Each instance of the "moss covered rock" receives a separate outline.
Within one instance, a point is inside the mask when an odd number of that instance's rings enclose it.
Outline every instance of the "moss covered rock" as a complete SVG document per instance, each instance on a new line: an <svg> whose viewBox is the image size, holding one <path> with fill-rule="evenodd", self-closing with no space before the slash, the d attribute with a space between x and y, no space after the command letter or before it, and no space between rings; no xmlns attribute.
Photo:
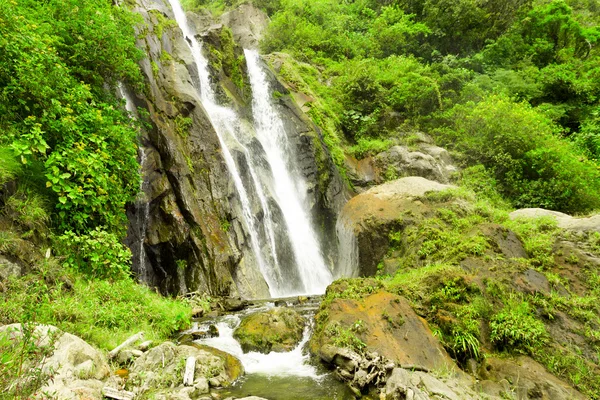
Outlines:
<svg viewBox="0 0 600 400"><path fill-rule="evenodd" d="M244 319L234 333L234 336L240 343L244 352L256 351L262 353L291 351L301 341L305 324L305 319L294 310L286 308L274 308L270 310L253 314Z"/></svg>

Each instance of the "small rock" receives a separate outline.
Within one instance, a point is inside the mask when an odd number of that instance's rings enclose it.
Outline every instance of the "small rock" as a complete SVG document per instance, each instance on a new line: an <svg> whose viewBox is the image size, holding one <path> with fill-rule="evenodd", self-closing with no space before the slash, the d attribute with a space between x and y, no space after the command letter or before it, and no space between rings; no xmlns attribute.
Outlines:
<svg viewBox="0 0 600 400"><path fill-rule="evenodd" d="M131 353L135 358L140 357L144 354L143 351L139 350L134 350L136 349L132 350L131 349Z"/></svg>
<svg viewBox="0 0 600 400"><path fill-rule="evenodd" d="M308 301L308 297L304 296L298 296L298 302L301 304L303 304Z"/></svg>
<svg viewBox="0 0 600 400"><path fill-rule="evenodd" d="M247 305L247 301L243 300L240 298L226 298L221 304L224 310L230 312L240 311L246 307Z"/></svg>
<svg viewBox="0 0 600 400"><path fill-rule="evenodd" d="M451 400L459 400L458 396L444 383L436 378L428 374L421 372L414 372L412 376L418 376L423 387L430 393L435 395L439 395L447 398Z"/></svg>
<svg viewBox="0 0 600 400"><path fill-rule="evenodd" d="M126 349L128 350L123 350L119 352L116 358L117 363L123 365L130 363L133 359L137 358L138 357L134 355L133 350Z"/></svg>
<svg viewBox="0 0 600 400"><path fill-rule="evenodd" d="M385 392L388 399L392 399L406 392L408 387L411 383L411 378L409 372L404 369L400 368L394 368L391 375L388 379L386 383Z"/></svg>
<svg viewBox="0 0 600 400"><path fill-rule="evenodd" d="M211 324L208 329L209 330L203 331L196 331L191 333L191 336L192 340L196 340L210 338L218 337L219 336L219 332L217 327L213 324Z"/></svg>
<svg viewBox="0 0 600 400"><path fill-rule="evenodd" d="M0 281L5 280L13 276L17 277L21 275L22 271L21 267L17 264L10 261L6 258L0 255Z"/></svg>
<svg viewBox="0 0 600 400"><path fill-rule="evenodd" d="M205 377L201 377L197 379L196 380L194 386L198 394L202 394L209 393L209 385L208 381Z"/></svg>
<svg viewBox="0 0 600 400"><path fill-rule="evenodd" d="M214 377L208 380L209 386L215 388L220 387L221 383L219 379Z"/></svg>
<svg viewBox="0 0 600 400"><path fill-rule="evenodd" d="M205 312L203 308L199 307L196 307L192 309L192 318L201 318L204 314Z"/></svg>
<svg viewBox="0 0 600 400"><path fill-rule="evenodd" d="M152 346L153 342L152 340L148 340L138 345L138 350L144 352L148 351L151 346Z"/></svg>

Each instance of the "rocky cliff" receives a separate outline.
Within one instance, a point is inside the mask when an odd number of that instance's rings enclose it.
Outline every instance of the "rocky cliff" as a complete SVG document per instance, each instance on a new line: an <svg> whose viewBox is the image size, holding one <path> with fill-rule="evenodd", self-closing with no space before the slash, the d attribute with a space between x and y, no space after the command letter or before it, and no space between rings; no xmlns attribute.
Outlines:
<svg viewBox="0 0 600 400"><path fill-rule="evenodd" d="M144 18L144 26L139 29L138 45L148 56L140 63L146 79L146 89L133 95L135 105L145 110L140 117L146 125L142 141L145 158L143 168L145 200L129 210L131 224L128 242L134 254L134 271L150 285L159 287L163 293L205 292L215 295L240 295L244 297L269 297L268 287L257 268L243 221L241 206L219 144L219 140L196 90L197 72L190 49L175 21L168 2L159 0L140 0L134 9ZM225 14L219 22L207 15L188 14L188 20L193 23L209 60L211 72L219 101L233 108L250 125L252 116L250 93L242 47L255 47L268 18L258 10L248 5ZM279 97L276 105L284 120L302 173L308 184L311 214L322 238L335 238L335 219L346 198L345 187L332 162L318 130L296 105L272 72L269 78ZM240 175L249 174L242 152L234 147L232 154L240 167ZM324 242L323 250L332 265L336 249L335 239ZM252 207L259 221L262 217L255 194L250 193ZM147 219L143 209L143 204L148 204Z"/></svg>

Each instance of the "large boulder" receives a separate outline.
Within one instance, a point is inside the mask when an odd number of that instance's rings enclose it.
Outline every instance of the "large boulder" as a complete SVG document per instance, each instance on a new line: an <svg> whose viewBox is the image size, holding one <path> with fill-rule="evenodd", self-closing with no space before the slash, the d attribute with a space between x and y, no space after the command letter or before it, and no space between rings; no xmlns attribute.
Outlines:
<svg viewBox="0 0 600 400"><path fill-rule="evenodd" d="M434 145L432 139L423 133L414 133L411 145L396 145L376 155L363 158L358 160L348 156L345 161L348 177L359 192L370 186L383 183L393 177L400 177L417 176L447 184L457 170L448 151L445 149Z"/></svg>
<svg viewBox="0 0 600 400"><path fill-rule="evenodd" d="M368 351L375 352L401 366L408 368L416 368L429 371L438 370L459 370L438 341L433 335L426 322L415 313L406 299L397 295L382 291L361 299L335 299L327 306L321 309L316 317L320 325L311 340L311 351L319 356L325 361L331 363L334 358L331 354L331 345L338 347L344 344L361 343Z"/></svg>
<svg viewBox="0 0 600 400"><path fill-rule="evenodd" d="M225 353L184 345L178 346L171 342L165 342L150 350L136 360L130 370L129 381L134 382L139 392L157 391L166 393L172 397L174 392L178 397L193 396L208 393L210 386L227 386L244 373L240 361ZM196 359L193 385L186 390L183 386L183 380L184 368L186 361L190 356Z"/></svg>
<svg viewBox="0 0 600 400"><path fill-rule="evenodd" d="M374 162L378 170L388 175L392 173L398 176L418 176L444 183L448 182L451 176L457 169L453 164L450 156L447 150L432 144L420 144L415 150L407 146L394 146L388 150L379 154L374 157ZM384 177L380 176L379 181Z"/></svg>
<svg viewBox="0 0 600 400"><path fill-rule="evenodd" d="M85 400L102 399L103 380L109 375L110 370L104 354L76 336L63 332L56 327L44 325L37 325L25 327L20 323L0 327L0 336L7 335L11 342L27 340L27 344L34 344L38 349L49 348L50 355L46 358L39 361L38 365L31 365L30 368L40 368L41 376L47 379L42 385L40 392L53 393L56 398L63 400Z"/></svg>
<svg viewBox="0 0 600 400"><path fill-rule="evenodd" d="M477 389L482 393L503 398L512 394L519 399L527 399L582 400L586 397L550 373L540 364L529 357L523 356L514 359L510 359L491 357L486 359L484 368L480 369L479 375L480 381Z"/></svg>
<svg viewBox="0 0 600 400"><path fill-rule="evenodd" d="M285 352L290 351L298 345L302 338L305 324L305 319L294 310L281 307L277 307L264 312L252 314L244 319L235 331L234 336L240 343L244 352L256 351L264 353L275 352Z"/></svg>
<svg viewBox="0 0 600 400"><path fill-rule="evenodd" d="M375 275L377 264L388 250L390 241L389 233L402 227L411 221L411 215L426 213L428 208L419 199L429 192L437 192L453 188L454 186L443 184L420 177L407 177L388 182L372 188L367 191L356 196L349 201L342 210L338 224L338 236L343 237L348 237L357 243L346 246L340 244L340 258L344 259L353 250L344 247L357 247L358 254L352 259L353 267L343 266L347 269L356 269L356 271L337 271L337 276L347 276L351 275L370 276Z"/></svg>
<svg viewBox="0 0 600 400"><path fill-rule="evenodd" d="M550 217L556 221L558 227L562 229L583 232L600 232L600 213L586 218L578 218L559 212L538 208L528 208L526 209L519 209L509 214L510 219Z"/></svg>

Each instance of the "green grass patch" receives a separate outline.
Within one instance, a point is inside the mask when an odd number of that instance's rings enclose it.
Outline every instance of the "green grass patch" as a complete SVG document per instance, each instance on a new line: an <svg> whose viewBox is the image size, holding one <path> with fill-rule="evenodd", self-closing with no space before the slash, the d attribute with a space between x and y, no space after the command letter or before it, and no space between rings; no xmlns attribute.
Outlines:
<svg viewBox="0 0 600 400"><path fill-rule="evenodd" d="M103 280L88 280L77 274L65 274L52 259L45 262L40 271L23 277L10 279L6 284L4 291L0 292L0 324L5 324L29 321L44 324L54 325L63 330L78 336L102 349L112 349L134 333L144 331L148 339L164 340L175 332L188 326L191 318L191 307L183 302L163 297L144 286L140 285L129 279L113 281Z"/></svg>

